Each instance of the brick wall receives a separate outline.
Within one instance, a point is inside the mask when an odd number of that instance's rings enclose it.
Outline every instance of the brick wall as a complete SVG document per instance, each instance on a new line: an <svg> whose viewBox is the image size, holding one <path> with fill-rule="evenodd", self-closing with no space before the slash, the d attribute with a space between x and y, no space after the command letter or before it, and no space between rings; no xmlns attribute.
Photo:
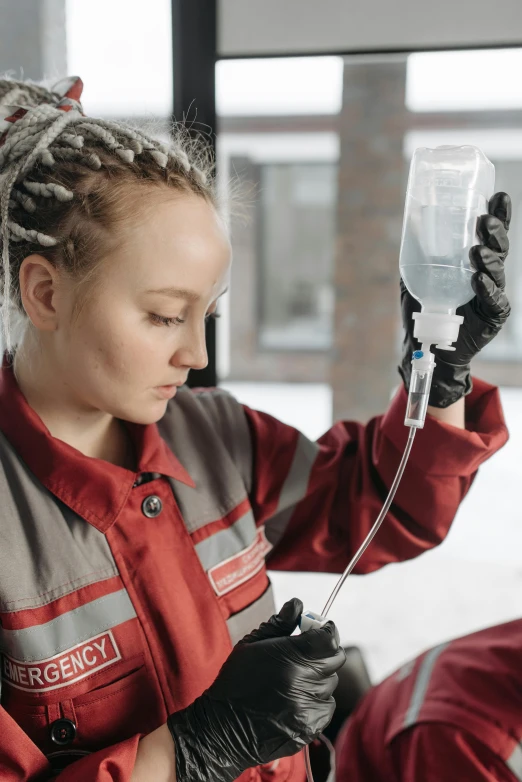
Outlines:
<svg viewBox="0 0 522 782"><path fill-rule="evenodd" d="M402 152L403 136L407 118L404 99L406 62L404 58L388 57L385 62L365 58L347 61L344 74L343 105L340 120L341 153L339 177L338 240L335 274L336 307L335 314L335 349L332 357L330 374L336 418L355 418L363 421L386 408L392 388L398 381L396 370L399 315L398 294L398 264L405 184L405 167Z"/></svg>

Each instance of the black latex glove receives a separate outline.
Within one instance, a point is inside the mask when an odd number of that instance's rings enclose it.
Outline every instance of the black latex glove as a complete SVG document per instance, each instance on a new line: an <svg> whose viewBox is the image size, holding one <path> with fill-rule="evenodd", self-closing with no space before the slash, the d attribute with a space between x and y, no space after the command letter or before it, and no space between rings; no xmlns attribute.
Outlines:
<svg viewBox="0 0 522 782"><path fill-rule="evenodd" d="M436 363L429 400L429 404L438 408L446 408L471 391L472 387L470 365L472 358L490 342L500 330L510 314L510 305L505 292L505 281L504 262L509 250L508 232L511 216L511 199L506 193L498 192L489 201L489 214L480 216L477 223L477 233L483 244L472 247L469 254L472 266L477 270L473 276L471 284L476 295L471 301L457 310L457 314L465 317L453 352L433 349ZM410 383L412 353L421 347L413 335L414 325L412 314L421 310L421 304L410 295L401 278L401 298L402 316L405 333L401 366L399 370L407 391Z"/></svg>
<svg viewBox="0 0 522 782"><path fill-rule="evenodd" d="M344 664L345 654L339 645L339 638L335 625L329 621L323 628L310 630L300 635L292 636L303 609L302 602L295 598L285 604L279 613L237 644L224 664L214 683L191 706L170 716L167 723L175 743L177 779L181 782L232 782L246 769L271 762L282 757L293 755L318 736L331 720L335 706L332 694L337 684L336 671Z"/></svg>

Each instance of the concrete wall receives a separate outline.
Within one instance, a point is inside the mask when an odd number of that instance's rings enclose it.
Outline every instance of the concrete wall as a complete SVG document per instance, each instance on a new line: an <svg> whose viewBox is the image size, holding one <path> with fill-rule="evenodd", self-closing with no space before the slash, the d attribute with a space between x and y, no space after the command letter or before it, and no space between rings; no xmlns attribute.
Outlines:
<svg viewBox="0 0 522 782"><path fill-rule="evenodd" d="M13 76L37 80L64 76L66 68L65 0L0 0L0 73L11 72Z"/></svg>
<svg viewBox="0 0 522 782"><path fill-rule="evenodd" d="M245 55L390 50L489 45L518 44L522 42L522 3L518 0L505 0L497 7L488 0L384 0L319 0L218 0L219 26L218 49L221 56L238 56Z"/></svg>

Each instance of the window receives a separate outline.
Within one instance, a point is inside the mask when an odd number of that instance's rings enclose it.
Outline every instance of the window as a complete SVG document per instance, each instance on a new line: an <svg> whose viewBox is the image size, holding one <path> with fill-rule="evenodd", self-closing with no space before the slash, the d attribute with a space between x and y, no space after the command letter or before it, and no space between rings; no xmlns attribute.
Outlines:
<svg viewBox="0 0 522 782"><path fill-rule="evenodd" d="M502 385L502 395L511 438L507 446L482 468L446 540L441 546L410 562L392 565L361 579L350 579L332 613L346 641L362 645L375 680L423 649L458 634L518 616L519 554L522 541L516 492L522 469L522 394L522 95L517 78L522 49L493 52L450 52L306 59L306 67L296 68L294 58L250 61L228 61L218 66L219 169L225 201L229 183L247 209L231 216L234 262L230 293L219 325L218 357L223 385L252 407L260 407L314 437L337 418L364 420L385 410L399 380L396 369L401 333L398 297L398 263L407 173L414 147L472 143L482 148L496 166L497 189L507 190L514 201L507 278L513 311L505 330L472 366L477 376ZM313 610L320 610L334 585L334 575L273 573L278 603L296 594ZM511 78L489 80L489 74L510 73ZM321 87L330 98L320 102Z"/></svg>
<svg viewBox="0 0 522 782"><path fill-rule="evenodd" d="M88 0L66 0L67 57L69 73L80 76L85 84L83 103L87 112L95 116L169 120L172 113L173 86L171 14L171 0L148 0L146 6L143 0Z"/></svg>
<svg viewBox="0 0 522 782"><path fill-rule="evenodd" d="M328 350L332 345L334 296L332 283L335 239L335 215L337 196L337 167L332 164L305 164L263 165L260 174L261 245L260 260L261 264L259 341L262 348L270 350Z"/></svg>

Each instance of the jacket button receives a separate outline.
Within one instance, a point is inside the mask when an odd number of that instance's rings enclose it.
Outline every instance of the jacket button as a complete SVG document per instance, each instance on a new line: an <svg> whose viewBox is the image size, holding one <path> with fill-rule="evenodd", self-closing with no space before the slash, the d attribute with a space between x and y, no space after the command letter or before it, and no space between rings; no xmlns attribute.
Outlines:
<svg viewBox="0 0 522 782"><path fill-rule="evenodd" d="M76 735L76 725L69 719L64 718L57 720L51 724L50 729L51 740L56 744L60 746L64 746L72 742Z"/></svg>
<svg viewBox="0 0 522 782"><path fill-rule="evenodd" d="M142 504L142 510L145 516L149 518L155 518L161 513L162 509L162 502L160 498L156 495L152 495L146 498L145 498Z"/></svg>

